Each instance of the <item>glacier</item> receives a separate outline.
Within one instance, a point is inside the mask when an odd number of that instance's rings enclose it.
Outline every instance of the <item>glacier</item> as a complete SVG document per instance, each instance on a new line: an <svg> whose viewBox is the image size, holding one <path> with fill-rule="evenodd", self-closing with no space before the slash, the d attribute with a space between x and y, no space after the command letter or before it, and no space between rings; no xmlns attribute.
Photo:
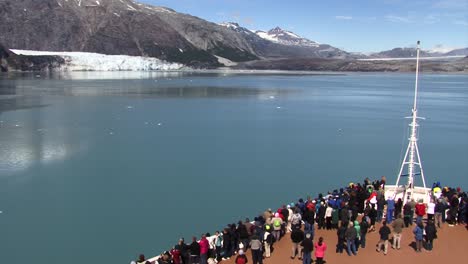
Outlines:
<svg viewBox="0 0 468 264"><path fill-rule="evenodd" d="M164 71L188 69L188 67L182 64L164 61L156 58L139 56L117 55L109 55L97 53L79 52L64 52L42 51L11 49L9 50L17 55L40 56L57 56L61 57L65 60L65 64L61 65L57 70L64 71L155 71L159 70Z"/></svg>

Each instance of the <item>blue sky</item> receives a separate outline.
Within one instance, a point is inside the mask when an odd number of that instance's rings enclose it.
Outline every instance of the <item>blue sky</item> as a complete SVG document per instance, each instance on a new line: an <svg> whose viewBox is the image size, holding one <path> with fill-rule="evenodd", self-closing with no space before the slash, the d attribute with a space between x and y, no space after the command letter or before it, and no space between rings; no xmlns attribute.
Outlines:
<svg viewBox="0 0 468 264"><path fill-rule="evenodd" d="M250 29L259 29L266 30L279 26L315 41L332 45L349 51L366 52L382 51L396 47L404 47L415 46L416 40L421 40L424 49L431 49L439 45L450 48L459 47L468 47L468 0L329 0L325 1L313 0L204 0L138 0L142 2L172 8L179 12L187 13L214 22L234 21Z"/></svg>

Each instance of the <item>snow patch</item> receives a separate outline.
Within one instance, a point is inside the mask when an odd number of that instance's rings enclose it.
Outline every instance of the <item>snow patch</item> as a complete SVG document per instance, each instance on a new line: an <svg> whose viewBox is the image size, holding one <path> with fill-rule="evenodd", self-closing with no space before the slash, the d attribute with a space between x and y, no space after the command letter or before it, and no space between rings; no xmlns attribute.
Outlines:
<svg viewBox="0 0 468 264"><path fill-rule="evenodd" d="M112 13L116 16L119 17L121 16L117 13Z"/></svg>
<svg viewBox="0 0 468 264"><path fill-rule="evenodd" d="M274 42L279 42L278 38L274 37L276 36L271 35L266 32L262 31L256 31L255 33L260 37L267 40Z"/></svg>
<svg viewBox="0 0 468 264"><path fill-rule="evenodd" d="M132 6L128 4L127 5L128 8L127 9L132 11L136 11L136 9Z"/></svg>
<svg viewBox="0 0 468 264"><path fill-rule="evenodd" d="M179 48L179 50L182 54L184 52L183 49Z"/></svg>
<svg viewBox="0 0 468 264"><path fill-rule="evenodd" d="M95 1L97 5L100 5L100 2L99 1Z"/></svg>
<svg viewBox="0 0 468 264"><path fill-rule="evenodd" d="M224 65L230 67L228 66L233 66L237 65L237 63L230 60L226 58L215 55L213 55L217 58L218 62Z"/></svg>
<svg viewBox="0 0 468 264"><path fill-rule="evenodd" d="M68 71L141 71L164 70L178 70L184 68L183 64L167 62L156 58L143 57L139 56L115 55L108 55L96 53L78 52L57 52L43 51L19 50L11 49L12 52L18 55L41 56L57 56L62 57L65 61L65 65L61 65L61 70Z"/></svg>

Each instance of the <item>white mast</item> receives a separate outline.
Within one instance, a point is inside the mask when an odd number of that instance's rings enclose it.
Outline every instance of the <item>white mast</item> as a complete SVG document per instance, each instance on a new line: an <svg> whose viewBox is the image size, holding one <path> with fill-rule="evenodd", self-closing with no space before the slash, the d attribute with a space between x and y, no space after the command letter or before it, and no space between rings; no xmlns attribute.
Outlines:
<svg viewBox="0 0 468 264"><path fill-rule="evenodd" d="M396 184L396 188L398 188L400 179L403 176L408 176L407 186L404 186L403 201L404 205L405 203L413 198L414 188L414 180L416 175L420 174L423 182L424 188L426 190L425 178L424 175L418 147L417 142L418 140L417 135L418 135L417 131L418 125L417 121L420 117L417 116L417 106L418 84L419 67L420 41L417 41L417 47L416 70L415 85L414 102L412 112L412 121L410 125L411 133L408 146L398 175ZM402 175L405 165L407 165L408 174ZM421 172L415 172L418 167ZM396 189L395 192L396 195Z"/></svg>

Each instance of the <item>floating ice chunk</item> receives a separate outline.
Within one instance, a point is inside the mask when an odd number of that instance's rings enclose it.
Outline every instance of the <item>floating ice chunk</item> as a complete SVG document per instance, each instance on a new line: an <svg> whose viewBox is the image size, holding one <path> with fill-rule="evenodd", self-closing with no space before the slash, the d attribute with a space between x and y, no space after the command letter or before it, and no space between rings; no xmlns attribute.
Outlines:
<svg viewBox="0 0 468 264"><path fill-rule="evenodd" d="M269 96L270 99L275 99L275 96Z"/></svg>
<svg viewBox="0 0 468 264"><path fill-rule="evenodd" d="M42 76L38 75L35 75L36 78L40 78Z"/></svg>
<svg viewBox="0 0 468 264"><path fill-rule="evenodd" d="M282 107L281 106L277 106L276 109L281 109Z"/></svg>
<svg viewBox="0 0 468 264"><path fill-rule="evenodd" d="M15 124L15 127L20 127L20 125L19 124Z"/></svg>
<svg viewBox="0 0 468 264"><path fill-rule="evenodd" d="M156 124L159 126L160 126L163 124L161 123Z"/></svg>
<svg viewBox="0 0 468 264"><path fill-rule="evenodd" d="M147 125L150 123L148 122L143 123L146 125Z"/></svg>
<svg viewBox="0 0 468 264"><path fill-rule="evenodd" d="M114 132L111 131L110 133L109 131L109 135L114 135Z"/></svg>
<svg viewBox="0 0 468 264"><path fill-rule="evenodd" d="M4 213L2 212L4 211L0 211L0 214Z"/></svg>
<svg viewBox="0 0 468 264"><path fill-rule="evenodd" d="M133 106L127 106L127 109L133 109Z"/></svg>

